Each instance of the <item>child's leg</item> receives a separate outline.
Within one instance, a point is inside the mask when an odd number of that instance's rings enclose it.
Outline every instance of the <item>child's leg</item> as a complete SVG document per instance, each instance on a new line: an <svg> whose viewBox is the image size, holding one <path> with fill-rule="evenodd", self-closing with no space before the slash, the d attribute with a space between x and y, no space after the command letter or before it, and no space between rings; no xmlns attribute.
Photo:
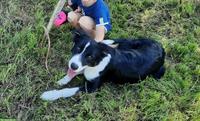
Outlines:
<svg viewBox="0 0 200 121"><path fill-rule="evenodd" d="M68 13L68 20L71 25L77 29L81 29L80 28L84 30L86 33L87 34L93 38L94 38L95 32L95 23L91 17L86 16L82 16L80 15L82 14L78 13L72 11Z"/></svg>
<svg viewBox="0 0 200 121"><path fill-rule="evenodd" d="M86 16L82 16L82 18L81 16L78 22L80 26L87 34L93 38L95 37L95 24L94 20L90 17Z"/></svg>
<svg viewBox="0 0 200 121"><path fill-rule="evenodd" d="M80 29L79 22L78 22L81 16L81 14L80 13L76 13L72 11L68 13L68 20L70 24L71 22L71 25L77 29Z"/></svg>

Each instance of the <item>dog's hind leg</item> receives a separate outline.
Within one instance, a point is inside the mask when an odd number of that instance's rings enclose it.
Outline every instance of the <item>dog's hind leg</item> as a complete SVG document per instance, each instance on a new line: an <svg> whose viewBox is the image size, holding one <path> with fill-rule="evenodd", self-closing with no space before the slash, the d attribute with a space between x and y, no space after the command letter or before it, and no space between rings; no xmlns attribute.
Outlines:
<svg viewBox="0 0 200 121"><path fill-rule="evenodd" d="M40 98L44 100L52 101L56 100L60 98L65 98L70 97L74 95L80 91L80 88L79 87L75 87L73 88L65 88L60 90L56 90L46 91L42 94Z"/></svg>
<svg viewBox="0 0 200 121"><path fill-rule="evenodd" d="M154 78L159 79L164 75L165 71L165 67L163 66L161 66L159 70L154 74L153 75Z"/></svg>

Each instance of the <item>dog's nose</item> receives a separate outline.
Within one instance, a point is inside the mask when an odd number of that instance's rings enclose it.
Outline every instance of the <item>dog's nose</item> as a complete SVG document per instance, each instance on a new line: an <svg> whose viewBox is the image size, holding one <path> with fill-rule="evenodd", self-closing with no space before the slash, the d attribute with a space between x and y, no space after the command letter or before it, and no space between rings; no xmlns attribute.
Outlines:
<svg viewBox="0 0 200 121"><path fill-rule="evenodd" d="M77 65L74 63L71 64L71 69L76 70L78 69L78 65Z"/></svg>

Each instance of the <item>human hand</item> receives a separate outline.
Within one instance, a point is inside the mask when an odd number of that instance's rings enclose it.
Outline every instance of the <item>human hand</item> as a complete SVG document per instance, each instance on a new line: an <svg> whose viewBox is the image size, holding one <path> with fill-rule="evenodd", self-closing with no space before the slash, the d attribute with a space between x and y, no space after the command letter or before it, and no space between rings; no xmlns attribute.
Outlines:
<svg viewBox="0 0 200 121"><path fill-rule="evenodd" d="M78 8L73 12L80 13L81 11L81 9L78 5Z"/></svg>
<svg viewBox="0 0 200 121"><path fill-rule="evenodd" d="M68 5L71 6L72 5L72 1L70 0L68 0Z"/></svg>

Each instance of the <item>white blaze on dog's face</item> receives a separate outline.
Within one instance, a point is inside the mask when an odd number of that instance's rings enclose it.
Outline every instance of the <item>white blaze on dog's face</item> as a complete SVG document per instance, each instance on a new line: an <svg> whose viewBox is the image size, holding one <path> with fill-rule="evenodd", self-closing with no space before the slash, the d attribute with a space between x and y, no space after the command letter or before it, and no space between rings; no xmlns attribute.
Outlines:
<svg viewBox="0 0 200 121"><path fill-rule="evenodd" d="M89 67L85 68L84 73L85 78L89 81L91 81L96 78L99 77L101 71L102 72L104 70L109 63L111 58L111 55L110 54L106 54L108 55L102 58L102 59L98 64L98 65L91 67Z"/></svg>
<svg viewBox="0 0 200 121"><path fill-rule="evenodd" d="M88 42L85 46L82 51L81 50L82 47L74 45L76 46L74 47L77 52L81 52L80 53L75 54L70 60L69 63L69 68L73 70L75 70L73 71L77 73L80 72L85 68L87 67L85 66L83 66L82 61L81 63L82 57L84 52L90 44L90 42Z"/></svg>
<svg viewBox="0 0 200 121"><path fill-rule="evenodd" d="M74 45L72 49L72 57L69 62L69 68L75 72L77 73L84 70L84 69L89 68L93 70L100 71L101 71L106 67L110 60L110 56L103 51L105 50L101 47L99 46L101 45L93 40L90 40L90 38L83 36L76 36L74 39Z"/></svg>

